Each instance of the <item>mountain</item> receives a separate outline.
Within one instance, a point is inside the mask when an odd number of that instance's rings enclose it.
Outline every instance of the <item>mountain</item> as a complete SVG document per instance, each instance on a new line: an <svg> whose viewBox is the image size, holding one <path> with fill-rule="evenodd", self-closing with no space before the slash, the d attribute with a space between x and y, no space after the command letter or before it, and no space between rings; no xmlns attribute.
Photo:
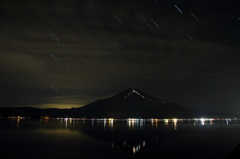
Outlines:
<svg viewBox="0 0 240 159"><path fill-rule="evenodd" d="M52 108L48 109L43 109L28 107L10 107L0 108L0 117L14 116L23 116L38 117L42 116L61 117L74 117L97 118L195 118L204 117L223 118L236 116L237 115L222 113L213 113L196 110L185 107L179 104L160 100L145 93L137 89L130 88L110 97L105 99L101 99L86 105L82 107L77 108L65 109L56 109Z"/></svg>
<svg viewBox="0 0 240 159"><path fill-rule="evenodd" d="M77 108L79 113L83 116L90 117L109 117L130 118L128 117L137 118L171 118L188 117L192 117L198 113L197 111L183 106L179 104L165 101L164 100L160 100L145 93L137 89L129 88L120 93L113 96L109 98L98 100L94 102L80 108Z"/></svg>
<svg viewBox="0 0 240 159"><path fill-rule="evenodd" d="M0 118L2 115L2 117L19 116L28 117L39 118L41 116L61 117L71 117L72 113L71 115L70 109L60 109L54 108L44 109L29 107L4 107L0 108Z"/></svg>

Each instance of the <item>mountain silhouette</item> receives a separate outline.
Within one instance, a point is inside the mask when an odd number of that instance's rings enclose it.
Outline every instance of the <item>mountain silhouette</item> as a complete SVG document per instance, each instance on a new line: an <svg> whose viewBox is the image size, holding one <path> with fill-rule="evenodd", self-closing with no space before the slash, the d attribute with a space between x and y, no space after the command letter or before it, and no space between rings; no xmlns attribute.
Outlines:
<svg viewBox="0 0 240 159"><path fill-rule="evenodd" d="M174 118L181 117L190 117L196 115L196 111L188 108L176 103L169 102L162 100L160 100L145 93L137 89L129 88L120 93L113 96L109 98L98 100L83 107L79 108L79 113L88 117L113 117L126 118L130 117L135 118L153 118L176 117Z"/></svg>
<svg viewBox="0 0 240 159"><path fill-rule="evenodd" d="M80 118L78 117L91 118L188 118L211 117L226 117L233 116L233 114L220 113L212 112L201 111L193 109L188 108L176 103L160 100L145 93L137 89L129 88L111 97L104 99L100 99L96 101L86 105L82 107L67 109L57 109L55 108L43 109L28 107L8 107L0 108L0 117L18 116L35 117L37 118L41 116L60 117L73 117Z"/></svg>

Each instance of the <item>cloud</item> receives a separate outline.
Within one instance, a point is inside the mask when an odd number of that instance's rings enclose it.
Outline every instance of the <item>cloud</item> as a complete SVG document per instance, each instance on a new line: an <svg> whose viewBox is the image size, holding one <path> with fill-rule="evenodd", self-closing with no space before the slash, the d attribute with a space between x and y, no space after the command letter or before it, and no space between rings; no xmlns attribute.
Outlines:
<svg viewBox="0 0 240 159"><path fill-rule="evenodd" d="M2 86L1 93L6 97L3 103L9 103L21 105L37 105L44 108L49 106L56 107L67 107L86 104L96 99L107 96L132 86L145 89L159 96L163 94L165 99L188 103L188 97L192 97L198 101L198 93L192 94L193 89L198 89L200 83L205 84L212 79L218 81L217 77L224 79L230 84L237 71L235 67L239 61L237 40L239 35L236 31L236 23L234 11L221 12L224 8L223 2L219 3L220 10L208 1L195 2L183 1L176 3L172 1L164 1L160 2L152 1L120 1L116 2L104 1L95 1L91 4L84 1L18 1L0 1L2 26L0 26L2 39L1 46L0 70L1 76L0 82ZM185 86L190 90L184 94L178 85ZM177 5L183 11L182 15L173 5ZM217 92L215 87L208 87L213 89L212 93ZM187 83L192 82L191 87L191 91ZM203 95L208 90L204 87ZM192 12L199 20L190 13ZM233 82L237 85L237 80ZM174 91L182 93L180 95ZM226 72L233 73L230 75Z"/></svg>

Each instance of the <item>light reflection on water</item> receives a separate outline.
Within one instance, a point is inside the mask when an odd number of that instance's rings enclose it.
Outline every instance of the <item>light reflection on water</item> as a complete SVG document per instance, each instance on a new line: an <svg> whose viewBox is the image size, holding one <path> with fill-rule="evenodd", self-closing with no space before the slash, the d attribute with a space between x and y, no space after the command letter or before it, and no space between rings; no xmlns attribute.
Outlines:
<svg viewBox="0 0 240 159"><path fill-rule="evenodd" d="M239 121L230 119L218 120L201 118L203 119L186 120L178 119L129 119L125 120L113 119L89 120L73 120L71 119L55 120L25 121L27 120L14 119L11 121L0 121L1 125L1 136L6 136L6 138L1 137L2 145L9 145L5 148L17 149L12 145L7 144L9 140L18 142L20 144L30 143L34 147L38 147L38 143L44 147L39 148L49 153L56 156L56 151L60 153L59 156L65 156L60 154L64 153L66 157L70 158L80 154L76 153L80 151L83 156L94 156L110 154L121 154L118 156L128 156L128 158L145 156L150 153L167 155L172 152L193 156L197 154L202 157L208 158L213 154L218 152L219 156L224 156L240 141L239 132ZM90 151L93 147L95 154L91 154ZM22 147L22 151L27 151L23 149L29 146L26 145ZM38 154L34 148L32 152ZM217 150L210 151L213 147ZM199 150L204 151L199 155ZM70 157L66 155L71 152ZM46 147L51 150L46 151ZM66 152L61 152L64 148ZM45 158L44 153L41 156Z"/></svg>

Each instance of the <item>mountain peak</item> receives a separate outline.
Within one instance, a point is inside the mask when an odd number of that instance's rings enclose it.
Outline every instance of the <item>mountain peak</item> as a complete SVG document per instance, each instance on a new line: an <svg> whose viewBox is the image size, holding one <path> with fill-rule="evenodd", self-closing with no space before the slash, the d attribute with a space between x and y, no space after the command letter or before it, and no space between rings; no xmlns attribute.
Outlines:
<svg viewBox="0 0 240 159"><path fill-rule="evenodd" d="M165 100L160 100L149 95L135 88L128 88L121 92L108 98L100 100L97 101L89 104L83 107L81 107L81 114L90 117L118 117L122 118L133 117L140 117L144 118L155 117L159 117L163 118L168 117L179 117L184 115L188 116L192 114L192 110L189 109L178 104L173 103L164 101Z"/></svg>
<svg viewBox="0 0 240 159"><path fill-rule="evenodd" d="M113 97L109 97L115 102L118 101L122 101L126 99L132 98L133 100L133 98L142 99L154 102L162 102L162 100L160 100L151 96L150 96L147 94L136 88L128 88L121 92L112 96Z"/></svg>
<svg viewBox="0 0 240 159"><path fill-rule="evenodd" d="M131 92L127 94L124 98L126 98L130 96L131 94L135 94L134 93L143 98L146 98L144 96L139 93L136 89L132 88L126 90L130 91Z"/></svg>

